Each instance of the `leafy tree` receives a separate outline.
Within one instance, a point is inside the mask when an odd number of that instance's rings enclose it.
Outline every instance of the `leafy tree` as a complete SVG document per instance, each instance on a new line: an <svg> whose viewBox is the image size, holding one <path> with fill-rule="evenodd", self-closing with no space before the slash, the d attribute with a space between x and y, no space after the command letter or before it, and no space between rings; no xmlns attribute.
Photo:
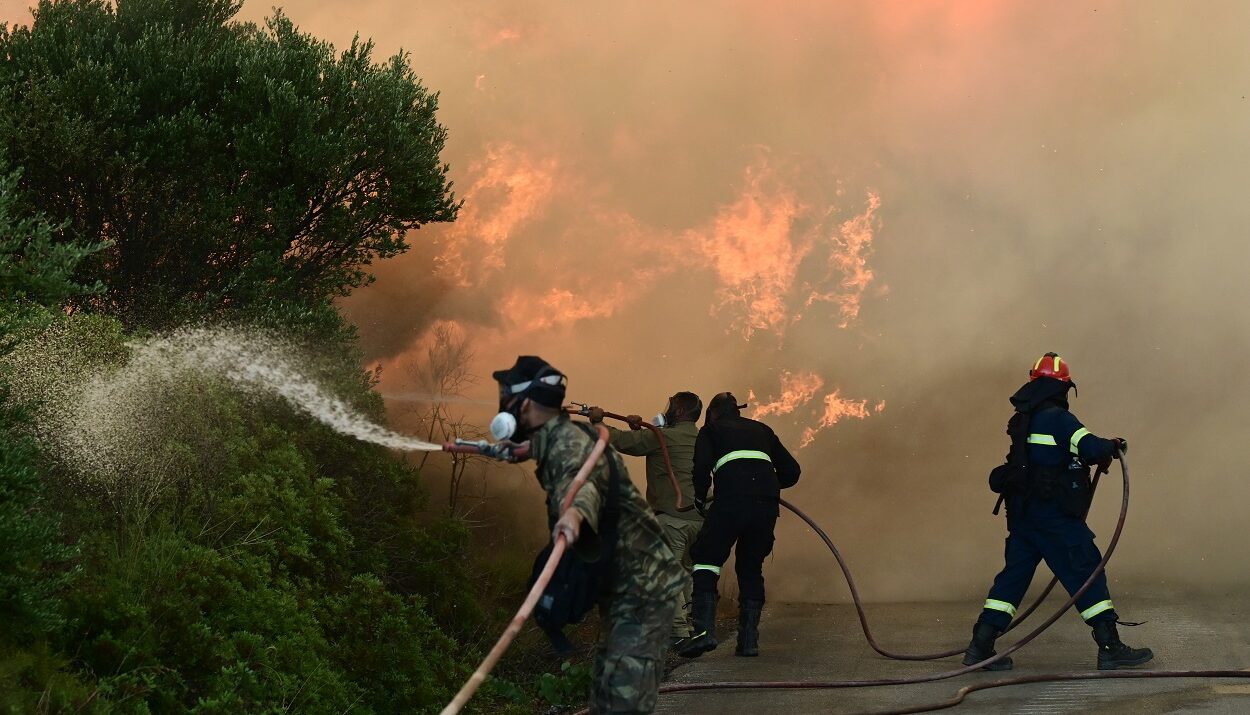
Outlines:
<svg viewBox="0 0 1250 715"><path fill-rule="evenodd" d="M72 571L55 569L73 556L73 550L61 543L57 519L44 511L40 481L40 458L33 440L20 432L23 417L19 411L3 404L4 393L0 390L0 622L6 625L0 632L0 645L6 642L27 644L63 625L58 591L71 577Z"/></svg>
<svg viewBox="0 0 1250 715"><path fill-rule="evenodd" d="M0 712L45 712L90 702L91 690L68 671L68 661L50 648L47 638L65 625L62 591L77 573L70 563L77 551L62 540L59 515L47 507L41 475L47 468L36 443L26 431L28 416L22 406L10 403L8 386L0 374L0 625ZM53 240L54 228L40 215L18 217L14 189L19 174L0 174L0 353L11 347L18 330L55 319L47 307L56 307L72 296L97 291L99 286L82 285L71 278L79 262L102 248L78 243L58 243Z"/></svg>
<svg viewBox="0 0 1250 715"><path fill-rule="evenodd" d="M300 31L279 11L262 27L233 20L241 3L224 0L40 0L31 25L0 31L0 151L25 170L17 185L25 212L39 209L58 222L57 241L108 241L110 247L82 265L78 281L103 280L109 292L82 301L121 316L127 323L159 327L221 311L281 301L318 304L370 281L367 265L406 250L404 232L430 222L454 220L458 208L439 157L447 131L436 122L437 96L421 86L403 53L374 64L371 43L358 40L338 55L331 46Z"/></svg>
<svg viewBox="0 0 1250 715"><path fill-rule="evenodd" d="M7 175L0 175L0 301L9 304L24 302L49 306L58 305L72 296L100 292L101 284L83 285L73 280L73 274L81 261L104 248L104 244L59 243L54 240L55 228L41 215L20 217L17 212L15 187L21 174L17 171Z"/></svg>

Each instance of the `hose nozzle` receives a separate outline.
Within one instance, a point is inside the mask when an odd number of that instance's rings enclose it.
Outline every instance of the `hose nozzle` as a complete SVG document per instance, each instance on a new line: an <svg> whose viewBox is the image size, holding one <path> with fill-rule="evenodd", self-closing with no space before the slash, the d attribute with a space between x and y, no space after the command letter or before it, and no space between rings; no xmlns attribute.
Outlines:
<svg viewBox="0 0 1250 715"><path fill-rule="evenodd" d="M484 439L480 440L473 440L457 439L453 442L447 442L442 445L443 451L454 453L473 454L487 457L501 461L518 462L529 458L530 442L519 444L492 443Z"/></svg>

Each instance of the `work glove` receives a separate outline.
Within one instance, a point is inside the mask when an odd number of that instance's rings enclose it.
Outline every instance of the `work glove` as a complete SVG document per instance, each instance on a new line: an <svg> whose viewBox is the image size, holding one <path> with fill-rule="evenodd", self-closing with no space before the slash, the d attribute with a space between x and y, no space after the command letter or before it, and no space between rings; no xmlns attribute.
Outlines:
<svg viewBox="0 0 1250 715"><path fill-rule="evenodd" d="M641 416L632 414L626 416L626 421L631 429L636 431L642 428L643 419Z"/></svg>
<svg viewBox="0 0 1250 715"><path fill-rule="evenodd" d="M601 408L596 406L588 407L585 412L591 423L597 424L602 422L605 416L604 410Z"/></svg>
<svg viewBox="0 0 1250 715"><path fill-rule="evenodd" d="M1117 456L1122 454L1126 454L1128 450L1128 444L1126 439L1122 438L1114 438L1112 441L1116 444Z"/></svg>
<svg viewBox="0 0 1250 715"><path fill-rule="evenodd" d="M695 508L699 514L701 516L706 518L707 514L706 500L703 498L696 497L694 501Z"/></svg>

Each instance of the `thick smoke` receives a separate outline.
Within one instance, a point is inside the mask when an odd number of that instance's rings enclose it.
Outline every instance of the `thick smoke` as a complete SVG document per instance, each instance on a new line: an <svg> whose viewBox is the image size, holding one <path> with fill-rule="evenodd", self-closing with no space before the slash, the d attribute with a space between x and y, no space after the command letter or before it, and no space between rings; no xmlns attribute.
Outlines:
<svg viewBox="0 0 1250 715"><path fill-rule="evenodd" d="M1247 242L1236 237L1250 210L1240 194L1250 182L1250 48L1242 36L1250 11L1244 3L1077 2L1057 4L918 1L875 3L430 3L293 1L283 7L302 28L345 46L355 30L378 41L380 52L408 49L417 72L441 95L440 116L451 132L446 158L465 204L461 223L413 232L411 253L375 267L379 280L344 303L384 371L385 391L413 390L405 375L437 321L454 321L473 339L480 376L524 353L539 353L571 375L571 398L649 415L675 390L753 392L759 405L786 401L782 386L821 385L792 408L763 416L798 453L806 474L791 495L840 541L872 599L971 597L985 590L1000 558L1004 525L993 516L984 476L1006 451L1007 400L1039 353L1054 349L1070 360L1082 392L1073 409L1096 433L1129 438L1135 477L1130 525L1112 568L1113 581L1182 588L1245 585L1246 559L1227 539L1245 521L1244 457L1230 438L1247 417L1239 357L1247 353ZM826 600L845 595L817 541L784 516L769 581L775 598ZM1109 535L1118 489L1113 478L1095 508L1094 531ZM846 416L798 444L825 419L832 394ZM480 382L467 396L490 401L494 386ZM269 5L252 1L243 12L260 19Z"/></svg>
<svg viewBox="0 0 1250 715"><path fill-rule="evenodd" d="M333 37L347 27L377 38L383 49L408 48L421 75L438 91L452 138L447 157L473 224L419 231L412 254L379 267L379 282L345 304L384 365L400 365L431 319L455 319L477 340L479 374L528 351L540 353L571 374L573 397L648 415L675 390L754 392L759 404L779 400L784 376L817 375L823 386L800 408L766 417L794 449L824 415L824 398L833 392L870 413L828 426L798 453L807 473L792 497L828 526L856 564L868 596L880 599L972 597L985 589L1000 557L1003 523L992 516L984 476L1006 451L1007 400L1039 353L1054 349L1070 360L1082 389L1073 409L1096 433L1129 437L1135 480L1133 511L1112 580L1184 587L1242 584L1245 560L1223 537L1244 519L1241 457L1226 436L1244 419L1236 357L1247 352L1246 243L1234 237L1250 208L1235 195L1247 184L1249 52L1237 31L1250 13L1244 4L1082 3L1031 5L972 2L821 3L638 6L618 3L422 6L380 1L362 4L296 3L286 8L307 29ZM832 599L844 594L816 540L786 518L769 570L777 598ZM860 267L871 271L855 315L813 294L847 295ZM838 230L859 221L873 236L864 261L839 259L854 242ZM1113 478L1094 512L1094 530L1108 535L1118 486ZM430 272L438 256L455 256L456 271ZM734 258L759 275L735 273ZM512 170L512 185L491 176Z"/></svg>

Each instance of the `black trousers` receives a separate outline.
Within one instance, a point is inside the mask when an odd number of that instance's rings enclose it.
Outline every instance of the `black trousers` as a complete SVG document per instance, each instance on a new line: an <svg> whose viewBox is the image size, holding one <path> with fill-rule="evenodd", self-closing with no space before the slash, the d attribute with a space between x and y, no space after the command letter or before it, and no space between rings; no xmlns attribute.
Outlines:
<svg viewBox="0 0 1250 715"><path fill-rule="evenodd" d="M693 590L695 594L717 592L721 567L729 557L731 549L735 549L736 563L740 602L752 602L761 606L765 599L764 579L762 573L763 561L771 552L774 542L774 529L779 513L779 505L776 499L731 496L716 498L690 551L693 564Z"/></svg>

